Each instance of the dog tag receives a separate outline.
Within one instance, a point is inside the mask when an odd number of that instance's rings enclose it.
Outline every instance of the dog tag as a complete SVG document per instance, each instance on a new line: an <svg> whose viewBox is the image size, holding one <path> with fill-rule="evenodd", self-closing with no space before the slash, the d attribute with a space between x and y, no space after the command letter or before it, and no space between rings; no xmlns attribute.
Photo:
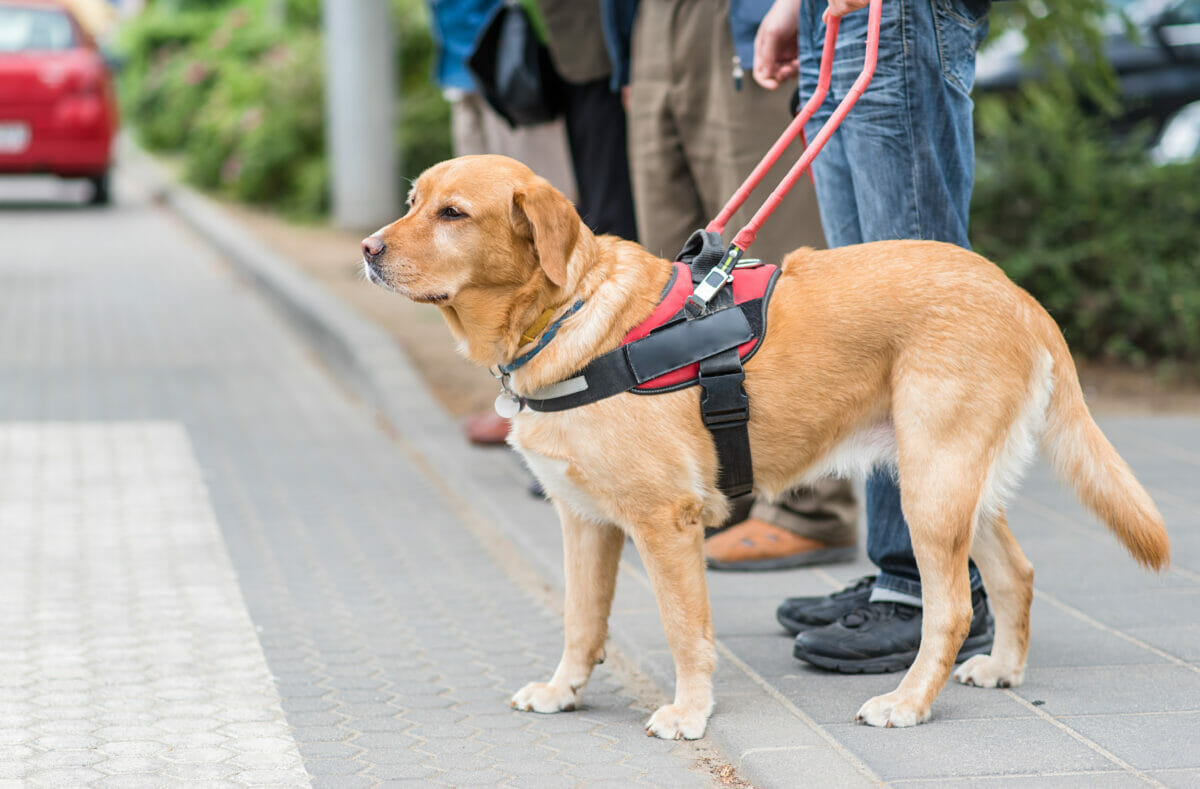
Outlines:
<svg viewBox="0 0 1200 789"><path fill-rule="evenodd" d="M495 400L494 405L494 409L498 415L506 419L510 419L519 413L522 407L520 399L514 395L502 391Z"/></svg>

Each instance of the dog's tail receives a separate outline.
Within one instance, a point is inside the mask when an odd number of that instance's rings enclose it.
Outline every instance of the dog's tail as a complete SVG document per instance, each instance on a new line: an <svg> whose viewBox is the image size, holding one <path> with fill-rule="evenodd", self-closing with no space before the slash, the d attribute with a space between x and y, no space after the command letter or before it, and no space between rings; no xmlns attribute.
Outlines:
<svg viewBox="0 0 1200 789"><path fill-rule="evenodd" d="M1161 514L1128 465L1100 430L1085 404L1074 363L1060 331L1047 314L1046 346L1053 356L1055 385L1046 414L1046 427L1042 437L1043 450L1055 472L1075 490L1080 499L1114 534L1138 562L1149 569L1163 570L1169 562L1170 546Z"/></svg>

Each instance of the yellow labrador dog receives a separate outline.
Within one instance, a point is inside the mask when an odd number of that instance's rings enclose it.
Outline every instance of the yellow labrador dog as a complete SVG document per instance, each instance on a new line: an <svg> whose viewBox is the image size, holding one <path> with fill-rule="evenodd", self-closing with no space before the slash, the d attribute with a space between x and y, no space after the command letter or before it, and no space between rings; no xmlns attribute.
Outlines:
<svg viewBox="0 0 1200 789"><path fill-rule="evenodd" d="M977 563L991 598L997 629L992 654L974 656L954 672L962 683L988 687L1019 685L1026 669L1033 571L1006 524L1005 505L1037 449L1141 564L1161 570L1169 560L1169 542L1156 506L1094 422L1084 402L1071 356L1055 323L1038 303L981 256L941 242L895 241L818 251L802 248L786 257L770 304L765 343L745 365L754 478L758 494L772 496L823 475L861 472L885 463L897 469L923 590L922 640L916 660L896 690L865 702L856 719L874 726L910 726L928 720L934 699L946 683L972 619L967 556ZM566 573L565 648L550 681L530 683L512 697L512 707L546 713L574 709L603 651L623 540L631 535L652 582L676 672L676 696L646 723L647 732L663 738L701 738L713 707L714 641L702 549L705 527L722 523L729 506L717 487L718 459L698 407L698 386L657 395L622 394L555 414L524 411L515 416L510 439L544 486L562 521ZM510 363L535 347L546 324L582 304L557 326L557 334L510 377L513 391L525 395L569 378L589 361L619 345L625 333L652 313L673 267L630 241L591 234L565 196L517 161L498 156L469 156L437 164L418 177L407 214L362 242L368 278L412 300L438 306L465 355L485 368Z"/></svg>

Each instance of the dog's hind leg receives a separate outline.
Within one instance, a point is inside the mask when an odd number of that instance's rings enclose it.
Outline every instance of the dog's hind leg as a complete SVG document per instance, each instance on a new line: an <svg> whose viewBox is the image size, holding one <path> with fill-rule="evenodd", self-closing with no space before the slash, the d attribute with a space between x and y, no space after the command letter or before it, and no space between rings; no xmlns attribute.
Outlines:
<svg viewBox="0 0 1200 789"><path fill-rule="evenodd" d="M914 662L896 690L868 700L857 713L856 720L874 726L899 727L920 724L929 718L933 701L948 680L957 654L969 631L972 613L968 560L973 518L984 478L984 463L971 464L968 459L975 454L960 447L958 452L923 438L916 450L900 442L901 499L922 584L923 613L920 645Z"/></svg>
<svg viewBox="0 0 1200 789"><path fill-rule="evenodd" d="M700 507L684 505L657 518L646 518L633 529L633 537L652 583L667 640L673 656L676 675L676 689L673 703L660 707L646 723L646 733L666 739L696 739L703 736L713 706L712 679L716 658L711 612L707 591L703 550L704 529L700 519Z"/></svg>
<svg viewBox="0 0 1200 789"><path fill-rule="evenodd" d="M954 679L965 684L983 687L1009 687L1019 685L1023 680L1028 650L1030 629L1030 611L1033 594L1033 568L1010 531L1003 512L978 524L971 551L988 591L996 626L994 645L991 654L977 655L969 659L954 672Z"/></svg>
<svg viewBox="0 0 1200 789"><path fill-rule="evenodd" d="M625 534L618 527L581 520L566 507L558 505L564 544L565 595L564 618L564 650L557 668L549 682L530 682L512 697L510 706L518 710L548 713L575 709L595 665L603 660L609 617Z"/></svg>

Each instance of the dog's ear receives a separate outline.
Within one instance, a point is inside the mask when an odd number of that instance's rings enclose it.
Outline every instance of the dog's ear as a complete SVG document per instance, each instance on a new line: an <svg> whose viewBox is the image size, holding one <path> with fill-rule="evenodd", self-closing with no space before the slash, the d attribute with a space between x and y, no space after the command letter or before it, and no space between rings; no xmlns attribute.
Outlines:
<svg viewBox="0 0 1200 789"><path fill-rule="evenodd" d="M540 266L551 281L558 287L565 286L567 279L567 263L578 239L580 219L572 203L548 182L542 181L517 188L513 195L512 218L513 227L518 235L531 239Z"/></svg>

